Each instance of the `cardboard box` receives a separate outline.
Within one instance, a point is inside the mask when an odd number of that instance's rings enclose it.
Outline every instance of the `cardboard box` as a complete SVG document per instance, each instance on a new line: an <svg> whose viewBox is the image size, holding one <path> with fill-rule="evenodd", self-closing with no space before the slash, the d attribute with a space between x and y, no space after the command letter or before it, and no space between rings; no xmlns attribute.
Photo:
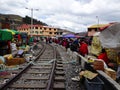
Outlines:
<svg viewBox="0 0 120 90"><path fill-rule="evenodd" d="M117 72L116 71L110 68L105 68L105 73L109 76L114 80L116 80L116 78L117 74L116 76Z"/></svg>

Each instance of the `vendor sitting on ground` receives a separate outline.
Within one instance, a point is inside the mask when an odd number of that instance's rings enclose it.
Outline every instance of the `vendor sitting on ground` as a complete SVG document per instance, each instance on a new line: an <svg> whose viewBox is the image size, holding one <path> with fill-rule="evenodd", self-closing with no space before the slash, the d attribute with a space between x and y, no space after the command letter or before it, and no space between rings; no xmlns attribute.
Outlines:
<svg viewBox="0 0 120 90"><path fill-rule="evenodd" d="M18 48L24 50L24 53L28 53L30 49L30 46L25 43L20 47Z"/></svg>
<svg viewBox="0 0 120 90"><path fill-rule="evenodd" d="M101 52L98 56L98 59L102 59L107 65L109 62L109 60L106 52L104 48L103 48Z"/></svg>

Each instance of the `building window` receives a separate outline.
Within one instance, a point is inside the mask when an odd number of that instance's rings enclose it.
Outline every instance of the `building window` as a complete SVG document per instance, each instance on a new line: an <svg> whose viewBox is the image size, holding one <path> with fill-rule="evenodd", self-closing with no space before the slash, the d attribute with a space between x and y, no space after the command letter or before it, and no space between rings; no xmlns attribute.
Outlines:
<svg viewBox="0 0 120 90"><path fill-rule="evenodd" d="M52 32L49 32L49 34L52 34Z"/></svg>
<svg viewBox="0 0 120 90"><path fill-rule="evenodd" d="M40 35L41 34L44 32L40 31Z"/></svg>
<svg viewBox="0 0 120 90"><path fill-rule="evenodd" d="M32 27L33 30L35 28L33 27ZM31 29L31 27L29 28Z"/></svg>
<svg viewBox="0 0 120 90"><path fill-rule="evenodd" d="M62 32L60 32L60 35L62 35Z"/></svg>
<svg viewBox="0 0 120 90"><path fill-rule="evenodd" d="M38 27L35 27L35 29L38 29Z"/></svg>
<svg viewBox="0 0 120 90"><path fill-rule="evenodd" d="M46 28L43 29L46 30Z"/></svg>
<svg viewBox="0 0 120 90"><path fill-rule="evenodd" d="M90 27L89 29L88 27L88 31L91 31Z"/></svg>
<svg viewBox="0 0 120 90"><path fill-rule="evenodd" d="M99 28L96 28L95 31L99 31Z"/></svg>
<svg viewBox="0 0 120 90"><path fill-rule="evenodd" d="M35 31L36 34L38 34L38 31Z"/></svg>
<svg viewBox="0 0 120 90"><path fill-rule="evenodd" d="M56 35L58 35L58 32L55 32Z"/></svg>

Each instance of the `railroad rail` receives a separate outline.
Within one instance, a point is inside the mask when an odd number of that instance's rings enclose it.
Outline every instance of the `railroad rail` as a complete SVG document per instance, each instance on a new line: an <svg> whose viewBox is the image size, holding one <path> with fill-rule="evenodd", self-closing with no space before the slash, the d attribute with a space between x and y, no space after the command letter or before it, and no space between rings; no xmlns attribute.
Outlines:
<svg viewBox="0 0 120 90"><path fill-rule="evenodd" d="M30 63L25 62L27 63L25 63L21 65L20 64L18 68L20 69L12 70L8 71L13 75L6 77L3 78L7 80L6 81L4 84L0 85L0 90L6 90L6 88L12 83L10 82L14 82L19 76L20 78L20 75L26 70L24 69L28 69L26 68L30 66ZM43 44L38 44L38 48L37 49L33 47L35 46L33 45L32 44L33 50L35 53L40 53L41 54L43 49L41 48L43 48ZM37 57L37 54L33 55L37 58L36 59L40 56L38 55Z"/></svg>
<svg viewBox="0 0 120 90"><path fill-rule="evenodd" d="M65 90L65 88L64 81L65 83L64 71L61 57L60 56L55 47L49 44L44 44L44 48L43 46L42 49L38 52L39 49L37 49L37 51L36 58L32 61L26 65L25 66L22 70L17 73L14 77L8 80L5 84L0 87L0 90Z"/></svg>

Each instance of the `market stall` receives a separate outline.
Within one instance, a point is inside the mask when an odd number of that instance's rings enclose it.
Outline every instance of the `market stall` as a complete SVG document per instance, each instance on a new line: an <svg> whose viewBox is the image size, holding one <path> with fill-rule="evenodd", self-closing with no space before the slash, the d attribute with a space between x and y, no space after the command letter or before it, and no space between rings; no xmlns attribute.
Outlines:
<svg viewBox="0 0 120 90"><path fill-rule="evenodd" d="M8 53L9 53L9 40L10 42L13 38L13 37L12 33L4 30L0 30L0 55L4 55Z"/></svg>
<svg viewBox="0 0 120 90"><path fill-rule="evenodd" d="M102 31L101 32L99 36L102 47L107 48L108 54L108 55L110 58L112 60L118 64L120 64L120 60L118 60L118 54L120 51L120 23L116 23L114 24L113 24L107 28Z"/></svg>
<svg viewBox="0 0 120 90"><path fill-rule="evenodd" d="M13 37L11 32L9 32L5 30L2 30L1 28L0 33L0 41L3 41L12 40Z"/></svg>

